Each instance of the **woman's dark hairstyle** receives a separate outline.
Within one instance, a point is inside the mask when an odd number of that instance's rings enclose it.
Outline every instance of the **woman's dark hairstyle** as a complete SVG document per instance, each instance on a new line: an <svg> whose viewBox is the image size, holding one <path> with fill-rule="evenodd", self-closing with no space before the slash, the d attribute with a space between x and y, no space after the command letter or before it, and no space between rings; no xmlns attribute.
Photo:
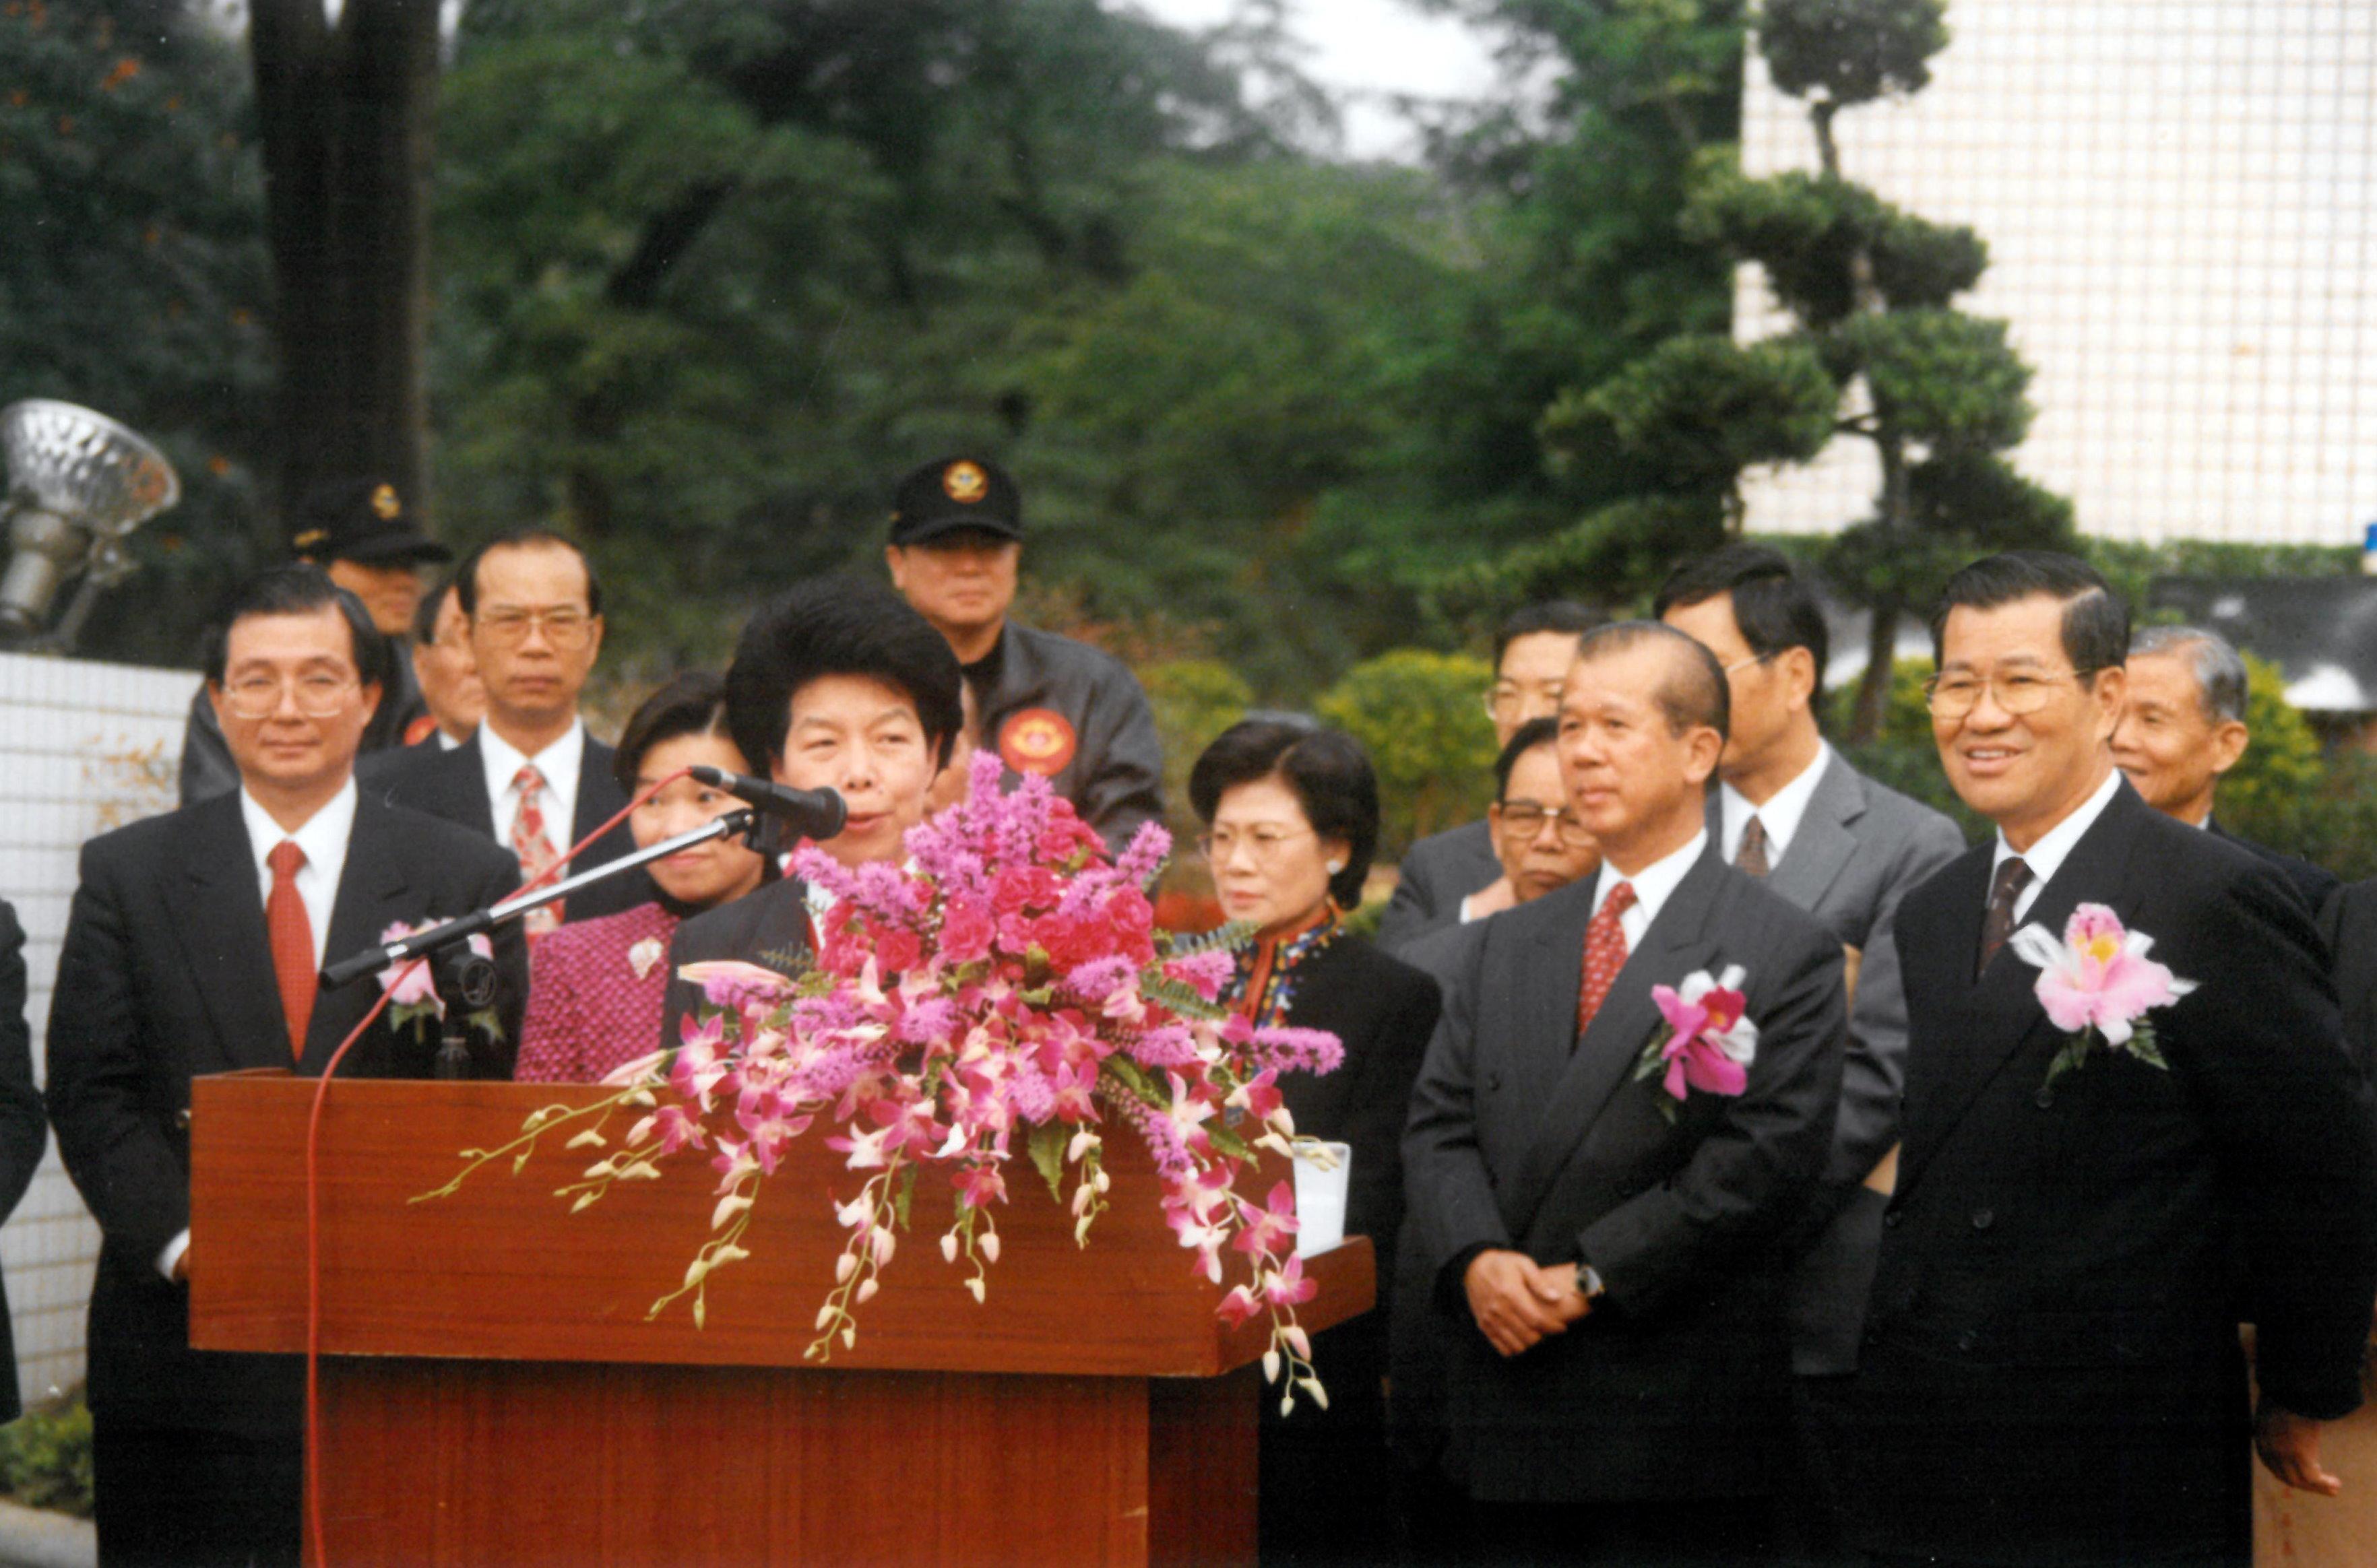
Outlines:
<svg viewBox="0 0 2377 1568"><path fill-rule="evenodd" d="M376 629L359 598L334 584L321 567L303 561L269 568L233 589L218 619L206 629L201 662L209 683L219 688L224 677L230 633L238 621L257 616L309 614L334 606L347 624L351 639L351 655L362 685L387 687L392 657L386 638Z"/></svg>
<svg viewBox="0 0 2377 1568"><path fill-rule="evenodd" d="M1768 659L1794 647L1808 648L1812 657L1820 687L1829 655L1828 630L1817 600L1786 556L1766 547L1733 543L1679 565L1662 585L1654 600L1652 618L1663 620L1670 608L1693 606L1729 592L1735 626L1752 653Z"/></svg>
<svg viewBox="0 0 2377 1568"><path fill-rule="evenodd" d="M1507 796L1510 778L1519 759L1538 747L1555 745L1559 733L1558 719L1547 716L1528 720L1516 731L1497 758L1494 766L1497 782L1497 801L1501 802Z"/></svg>
<svg viewBox="0 0 2377 1568"><path fill-rule="evenodd" d="M507 529L472 550L456 567L453 580L459 595L460 609L466 617L475 617L478 588L476 576L484 556L494 550L550 545L567 549L579 558L586 578L586 609L590 617L602 614L602 592L590 559L577 543L551 529L534 525L525 525Z"/></svg>
<svg viewBox="0 0 2377 1568"><path fill-rule="evenodd" d="M1502 659L1511 643L1523 636L1549 632L1580 636L1605 623L1606 617L1583 605L1562 600L1528 604L1511 612L1498 627L1494 640L1492 663L1499 677Z"/></svg>
<svg viewBox="0 0 2377 1568"><path fill-rule="evenodd" d="M697 671L679 673L644 700L627 721L613 758L613 777L628 795L635 795L643 761L654 745L687 735L712 735L735 743L727 724L724 678L715 672ZM748 773L753 768L747 756L738 770Z"/></svg>
<svg viewBox="0 0 2377 1568"><path fill-rule="evenodd" d="M1695 726L1710 727L1723 739L1729 734L1729 687L1721 664L1703 644L1663 622L1635 620L1606 625L1586 636L1579 645L1578 662L1624 652L1640 646L1655 645L1669 649L1668 670L1652 697L1676 736Z"/></svg>
<svg viewBox="0 0 2377 1568"><path fill-rule="evenodd" d="M1271 719L1248 719L1230 727L1207 747L1191 767L1188 783L1191 803L1200 820L1210 825L1224 793L1236 786L1275 776L1295 793L1308 820L1321 837L1344 839L1348 850L1344 865L1330 880L1330 897L1343 909L1357 908L1376 849L1379 820L1378 787L1372 766L1361 746L1344 732Z"/></svg>
<svg viewBox="0 0 2377 1568"><path fill-rule="evenodd" d="M911 698L938 766L946 766L963 722L961 666L947 642L904 599L879 583L850 576L807 579L763 603L744 629L724 681L728 725L735 742L757 769L768 769L782 755L794 694L816 679L836 675L866 676L897 688Z"/></svg>
<svg viewBox="0 0 2377 1568"><path fill-rule="evenodd" d="M1929 627L1936 666L1942 659L1944 624L1953 608L1993 609L2038 595L2062 602L2061 647L2086 687L2096 672L2125 663L2130 641L2129 608L2096 570L2077 557L2056 552L2020 549L1989 556L1964 566L1950 577L1930 615Z"/></svg>

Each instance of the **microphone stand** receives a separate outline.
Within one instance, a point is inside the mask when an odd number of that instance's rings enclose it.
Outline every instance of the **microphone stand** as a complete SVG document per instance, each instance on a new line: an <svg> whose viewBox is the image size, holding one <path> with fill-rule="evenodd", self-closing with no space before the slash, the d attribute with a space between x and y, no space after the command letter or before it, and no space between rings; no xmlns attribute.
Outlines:
<svg viewBox="0 0 2377 1568"><path fill-rule="evenodd" d="M543 887L530 890L438 925L363 951L328 966L321 972L321 984L332 990L424 954L434 954L584 888L710 840L739 834L764 854L774 848L770 820L747 805L723 814L700 826Z"/></svg>

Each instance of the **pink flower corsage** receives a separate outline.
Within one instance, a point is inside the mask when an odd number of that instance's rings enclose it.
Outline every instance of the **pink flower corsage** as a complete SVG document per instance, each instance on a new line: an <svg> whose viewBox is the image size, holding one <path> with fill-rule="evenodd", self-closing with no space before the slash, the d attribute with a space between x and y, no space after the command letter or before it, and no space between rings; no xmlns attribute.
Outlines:
<svg viewBox="0 0 2377 1568"><path fill-rule="evenodd" d="M2155 1069L2168 1070L2146 1013L2171 1004L2196 989L2197 982L2177 978L2168 967L2146 956L2154 939L2143 932L2129 932L2109 907L2085 902L2073 909L2060 944L2040 924L2028 924L2013 933L2009 943L2019 956L2042 970L2034 990L2049 1018L2069 1037L2051 1063L2043 1087L2083 1064L2099 1037L2108 1050L2123 1051Z"/></svg>
<svg viewBox="0 0 2377 1568"><path fill-rule="evenodd" d="M1694 971L1678 987L1654 986L1652 995L1667 1026L1646 1044L1633 1075L1637 1082L1659 1076L1667 1098L1658 1101L1662 1112L1672 1123L1679 1105L1692 1088L1722 1096L1739 1096L1746 1088L1748 1068L1755 1058L1758 1028L1745 1016L1746 994L1740 988L1746 970L1733 964L1714 978L1706 970Z"/></svg>
<svg viewBox="0 0 2377 1568"><path fill-rule="evenodd" d="M389 1000L388 1020L392 1031L400 1031L409 1027L424 1032L428 1022L443 1024L445 1004L436 991L431 963L407 960L381 970L376 978ZM380 941L383 945L446 922L435 916L417 924L393 921L381 932ZM505 1038L500 1019L494 1008L472 1011L468 1020L492 1040L499 1042ZM466 940L471 950L482 957L492 959L494 948L484 933L474 933Z"/></svg>

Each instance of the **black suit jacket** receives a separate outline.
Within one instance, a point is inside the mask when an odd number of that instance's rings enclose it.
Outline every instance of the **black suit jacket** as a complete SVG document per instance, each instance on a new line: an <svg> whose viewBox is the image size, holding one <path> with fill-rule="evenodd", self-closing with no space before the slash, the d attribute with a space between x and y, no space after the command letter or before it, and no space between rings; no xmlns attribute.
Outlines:
<svg viewBox="0 0 2377 1568"><path fill-rule="evenodd" d="M2240 837L2229 832L2216 815L2207 825L2207 832L2247 849L2276 867L2302 898L2307 909L2317 916L2342 885L2340 879L2327 870L2308 861Z"/></svg>
<svg viewBox="0 0 2377 1568"><path fill-rule="evenodd" d="M2320 918L2320 932L2333 958L2333 974L2342 1015L2346 1046L2363 1074L2377 1081L2377 878L2341 886L2327 901Z"/></svg>
<svg viewBox="0 0 2377 1568"><path fill-rule="evenodd" d="M137 824L86 843L60 960L48 1031L48 1108L66 1169L103 1232L90 1314L90 1402L119 1422L232 1431L285 1431L295 1419L300 1370L290 1358L195 1352L188 1348L186 1287L167 1282L155 1266L164 1246L188 1225L189 1087L195 1075L292 1064L255 862L235 793ZM448 917L499 897L517 875L508 851L444 822L384 806L360 799L325 947L332 958L374 945L389 921ZM428 1076L436 1041L420 1029L392 1032L384 1013L346 1058L342 1076ZM296 1072L317 1076L339 1044L379 998L369 980L318 994ZM526 984L525 952L515 925L496 939L507 1040L517 1042ZM205 1268L206 1237L195 1236L192 1267ZM508 1076L509 1048L485 1071Z"/></svg>
<svg viewBox="0 0 2377 1568"><path fill-rule="evenodd" d="M1503 874L1487 824L1483 819L1420 839L1409 849L1399 867L1397 885L1378 926L1379 945L1395 955L1416 938L1459 922L1461 900L1492 884Z"/></svg>
<svg viewBox="0 0 2377 1568"><path fill-rule="evenodd" d="M2025 916L2058 939L2079 902L2104 903L2195 992L2150 1016L2168 1070L2101 1050L2047 1088L2049 1064L2064 1042L2034 994L2037 973L2009 945L1977 980L1973 974L1992 869L1992 846L1976 848L1907 898L1897 927L1911 1017L1901 1165L1881 1247L1857 1395L1867 1433L1854 1486L1869 1549L1979 1562L2107 1563L2244 1550L2248 1524L2246 1396L2236 1328L2241 1314L2256 1322L2263 1392L2299 1414L2331 1419L2355 1408L2377 1273L2377 1134L2366 1083L2339 1046L2337 1012L2314 930L2294 890L2263 859L2153 811L2124 782Z"/></svg>
<svg viewBox="0 0 2377 1568"><path fill-rule="evenodd" d="M431 745L404 748L367 773L367 788L389 804L407 807L460 825L508 849L497 826L488 792L480 734L449 751ZM564 850L628 803L612 774L614 749L587 735L567 840L555 847ZM569 921L608 916L655 899L659 892L647 873L640 868L601 883L565 900L564 916ZM622 820L570 864L573 875L635 851L636 847L628 824Z"/></svg>
<svg viewBox="0 0 2377 1568"><path fill-rule="evenodd" d="M1804 1206L1825 1163L1836 1109L1845 1024L1840 945L1809 916L1720 861L1713 846L1690 871L1643 935L1581 1040L1573 1024L1595 883L1587 879L1481 922L1452 982L1416 1088L1404 1148L1411 1245L1427 1249L1454 1357L1447 1374L1448 1472L1485 1501L1573 1502L1597 1498L1756 1494L1772 1489L1789 1438L1781 1232ZM1661 1113L1662 1087L1632 1078L1638 1055L1663 1025L1651 989L1741 964L1750 1016L1762 1034L1743 1096L1690 1095L1672 1123ZM1540 1264L1589 1263L1607 1287L1590 1316L1518 1357L1501 1360L1468 1318L1458 1268L1481 1247L1520 1249Z"/></svg>
<svg viewBox="0 0 2377 1568"><path fill-rule="evenodd" d="M26 1192L46 1146L48 1133L40 1093L33 1082L27 1016L28 973L23 956L26 935L11 905L0 899L0 1220L12 1212ZM0 1366L14 1367L13 1338L4 1290L0 1290ZM0 1421L13 1420L22 1411L15 1378L0 1379Z"/></svg>
<svg viewBox="0 0 2377 1568"><path fill-rule="evenodd" d="M682 921L674 935L668 957L671 977L666 994L661 1045L675 1045L681 1038L681 1022L699 998L699 990L677 977L681 966L694 962L735 959L794 972L803 968L811 947L806 885L797 878L789 877L765 884L746 897Z"/></svg>

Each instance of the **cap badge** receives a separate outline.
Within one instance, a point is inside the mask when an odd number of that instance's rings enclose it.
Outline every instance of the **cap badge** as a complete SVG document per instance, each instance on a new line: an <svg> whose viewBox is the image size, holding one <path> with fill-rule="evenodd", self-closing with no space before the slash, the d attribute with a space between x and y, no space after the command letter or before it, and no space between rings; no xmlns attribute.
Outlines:
<svg viewBox="0 0 2377 1568"><path fill-rule="evenodd" d="M293 550L301 552L314 548L327 541L329 536L328 530L317 528L308 529L293 536L291 542Z"/></svg>
<svg viewBox="0 0 2377 1568"><path fill-rule="evenodd" d="M969 505L982 501L988 491L988 479L984 469L974 462L962 460L951 464L944 470L943 482L945 492L953 502Z"/></svg>
<svg viewBox="0 0 2377 1568"><path fill-rule="evenodd" d="M1018 711L1000 727L997 746L1001 760L1017 773L1046 777L1056 775L1073 759L1077 747L1076 732L1067 718L1050 709L1036 707Z"/></svg>
<svg viewBox="0 0 2377 1568"><path fill-rule="evenodd" d="M373 491L369 504L374 514L383 521L394 521L401 514L401 505L396 491L391 484L381 483Z"/></svg>

